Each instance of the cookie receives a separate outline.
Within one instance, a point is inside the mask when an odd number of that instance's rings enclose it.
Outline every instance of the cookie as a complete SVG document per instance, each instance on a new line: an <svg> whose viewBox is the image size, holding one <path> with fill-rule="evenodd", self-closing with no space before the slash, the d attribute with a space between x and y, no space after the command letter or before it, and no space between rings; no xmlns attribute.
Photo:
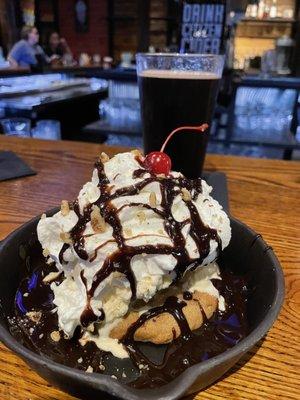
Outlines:
<svg viewBox="0 0 300 400"><path fill-rule="evenodd" d="M150 342L157 344L166 344L179 337L181 333L178 325L174 317L170 314L165 312L146 321L141 327L136 330L134 337L135 341ZM183 308L183 312L191 330L197 329L204 323L205 316L208 320L218 308L218 300L217 298L206 293L195 291L192 296L192 300L183 300L187 305ZM138 320L139 316L138 312L131 312L121 320L112 330L109 336L112 338L120 340L124 337L129 327ZM181 294L176 297L182 300L184 296ZM205 315L203 316L202 309Z"/></svg>

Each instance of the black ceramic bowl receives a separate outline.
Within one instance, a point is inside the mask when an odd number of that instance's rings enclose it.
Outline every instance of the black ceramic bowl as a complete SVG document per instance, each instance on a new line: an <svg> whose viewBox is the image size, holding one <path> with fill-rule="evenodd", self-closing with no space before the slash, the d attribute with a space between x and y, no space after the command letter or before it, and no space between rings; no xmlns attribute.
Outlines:
<svg viewBox="0 0 300 400"><path fill-rule="evenodd" d="M227 371L250 349L267 333L277 317L284 298L284 278L279 262L271 249L260 236L238 220L231 218L232 230L232 239L230 245L224 252L221 261L229 265L234 273L250 275L251 294L248 299L247 310L250 332L248 336L232 348L213 358L195 365L189 368L167 385L154 389L134 389L106 375L90 374L59 364L29 350L16 340L9 332L7 318L12 309L17 288L24 273L21 266L26 264L20 259L25 256L19 252L23 244L27 244L35 235L36 227L39 216L19 228L7 237L0 245L0 270L1 274L0 285L0 339L8 347L16 353L38 373L52 384L71 394L84 399L110 399L117 398L131 400L150 400L155 399L174 400L185 394L201 390L218 379ZM51 215L57 210L53 210L46 214Z"/></svg>

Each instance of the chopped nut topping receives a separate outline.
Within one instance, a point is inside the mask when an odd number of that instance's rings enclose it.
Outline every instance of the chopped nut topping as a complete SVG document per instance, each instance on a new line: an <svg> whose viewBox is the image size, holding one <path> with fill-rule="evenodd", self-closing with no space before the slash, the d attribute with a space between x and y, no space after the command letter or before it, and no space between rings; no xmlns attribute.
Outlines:
<svg viewBox="0 0 300 400"><path fill-rule="evenodd" d="M138 367L140 370L149 370L149 366L146 364L139 364Z"/></svg>
<svg viewBox="0 0 300 400"><path fill-rule="evenodd" d="M39 323L42 316L42 313L39 311L29 311L31 312L27 312L26 315L30 320L36 323Z"/></svg>
<svg viewBox="0 0 300 400"><path fill-rule="evenodd" d="M93 333L94 331L94 323L92 323L88 325L86 329L88 330L86 331Z"/></svg>
<svg viewBox="0 0 300 400"><path fill-rule="evenodd" d="M117 376L113 375L110 376L114 379L117 379Z"/></svg>
<svg viewBox="0 0 300 400"><path fill-rule="evenodd" d="M46 257L50 255L50 254L49 250L45 248L42 253L44 257Z"/></svg>
<svg viewBox="0 0 300 400"><path fill-rule="evenodd" d="M181 191L183 200L186 201L190 201L191 199L191 195L189 191L185 188L184 187Z"/></svg>
<svg viewBox="0 0 300 400"><path fill-rule="evenodd" d="M137 214L137 218L138 218L140 223L144 222L145 220L146 222L146 213L145 215L144 211L140 210L142 211L138 211Z"/></svg>
<svg viewBox="0 0 300 400"><path fill-rule="evenodd" d="M150 206L153 208L155 208L157 204L157 201L155 192L151 192L149 198Z"/></svg>
<svg viewBox="0 0 300 400"><path fill-rule="evenodd" d="M102 364L100 364L99 367L100 370L103 371L106 369L104 365Z"/></svg>
<svg viewBox="0 0 300 400"><path fill-rule="evenodd" d="M93 373L93 367L89 366L88 367L86 371L88 373Z"/></svg>
<svg viewBox="0 0 300 400"><path fill-rule="evenodd" d="M125 378L128 376L126 374L123 370L122 375L122 377Z"/></svg>
<svg viewBox="0 0 300 400"><path fill-rule="evenodd" d="M42 339L44 335L43 333L39 335L39 339Z"/></svg>
<svg viewBox="0 0 300 400"><path fill-rule="evenodd" d="M83 358L81 356L77 361L79 364L83 362Z"/></svg>
<svg viewBox="0 0 300 400"><path fill-rule="evenodd" d="M61 273L62 272L50 272L48 275L43 278L43 282L46 283L54 281Z"/></svg>
<svg viewBox="0 0 300 400"><path fill-rule="evenodd" d="M94 205L91 214L91 223L93 230L97 233L101 233L105 232L106 228L106 224L104 219L101 215L100 210L98 206Z"/></svg>
<svg viewBox="0 0 300 400"><path fill-rule="evenodd" d="M71 244L72 242L70 235L68 232L61 232L60 234L60 238L64 243Z"/></svg>
<svg viewBox="0 0 300 400"><path fill-rule="evenodd" d="M135 149L131 151L132 154L137 157L143 157L143 154L139 151L141 150Z"/></svg>
<svg viewBox="0 0 300 400"><path fill-rule="evenodd" d="M88 341L88 340L87 336L84 336L82 337L78 340L79 342L82 346L86 346L85 345Z"/></svg>
<svg viewBox="0 0 300 400"><path fill-rule="evenodd" d="M51 332L50 336L53 341L55 342L59 342L61 337L60 336L60 332L58 331L55 331Z"/></svg>
<svg viewBox="0 0 300 400"><path fill-rule="evenodd" d="M27 292L23 294L23 297L28 297L29 296L29 292L28 294Z"/></svg>
<svg viewBox="0 0 300 400"><path fill-rule="evenodd" d="M69 214L70 210L69 204L67 200L62 200L61 205L61 213L63 216L67 216Z"/></svg>
<svg viewBox="0 0 300 400"><path fill-rule="evenodd" d="M130 228L126 228L125 230L124 228L124 234L125 232L126 236L132 236L132 230Z"/></svg>
<svg viewBox="0 0 300 400"><path fill-rule="evenodd" d="M103 151L100 155L100 157L99 157L101 162L103 163L107 163L105 162L109 161L109 156L104 152Z"/></svg>
<svg viewBox="0 0 300 400"><path fill-rule="evenodd" d="M45 219L46 218L46 214L44 212L41 216L41 219Z"/></svg>
<svg viewBox="0 0 300 400"><path fill-rule="evenodd" d="M113 277L116 278L121 278L125 275L123 273L116 271L113 272Z"/></svg>

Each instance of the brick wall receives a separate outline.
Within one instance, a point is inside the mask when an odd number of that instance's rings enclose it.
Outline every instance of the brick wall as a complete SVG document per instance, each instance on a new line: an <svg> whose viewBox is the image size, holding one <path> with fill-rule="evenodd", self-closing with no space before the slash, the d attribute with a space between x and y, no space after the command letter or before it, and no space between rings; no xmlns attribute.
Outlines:
<svg viewBox="0 0 300 400"><path fill-rule="evenodd" d="M89 0L89 28L88 32L80 33L82 32L76 32L75 27L75 13L74 8L75 0L59 0L59 27L61 36L66 39L75 57L78 58L79 54L86 51L90 55L97 53L103 57L108 54L108 45L107 14L107 0Z"/></svg>

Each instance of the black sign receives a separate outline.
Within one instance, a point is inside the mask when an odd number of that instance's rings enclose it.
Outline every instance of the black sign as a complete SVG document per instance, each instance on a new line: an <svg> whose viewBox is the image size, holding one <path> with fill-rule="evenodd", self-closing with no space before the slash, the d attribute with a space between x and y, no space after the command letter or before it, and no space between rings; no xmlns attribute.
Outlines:
<svg viewBox="0 0 300 400"><path fill-rule="evenodd" d="M209 3L204 1L195 3L184 2L183 7L180 50L181 53L205 53L218 54L222 51L223 36L226 12L226 2L213 2Z"/></svg>

